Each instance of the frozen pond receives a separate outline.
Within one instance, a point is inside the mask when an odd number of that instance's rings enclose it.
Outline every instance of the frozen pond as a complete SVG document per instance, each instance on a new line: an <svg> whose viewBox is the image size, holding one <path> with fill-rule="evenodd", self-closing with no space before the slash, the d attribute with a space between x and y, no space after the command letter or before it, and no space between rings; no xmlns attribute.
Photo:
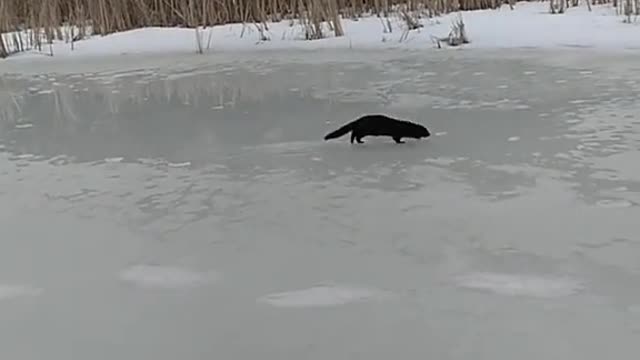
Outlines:
<svg viewBox="0 0 640 360"><path fill-rule="evenodd" d="M11 69L0 78L0 355L11 360L385 359L494 360L634 358L640 339L640 109L637 58L620 58L613 62L566 61L567 54L539 54L514 49L511 54L459 51L430 54L355 53L332 57L330 53L300 52L290 58L245 54L247 59L192 57L174 58L163 63L139 60L123 70L86 65L49 72L43 64ZM387 138L366 138L363 145L350 145L347 137L325 143L323 135L361 114L380 112L421 122L431 130L432 138L399 145Z"/></svg>

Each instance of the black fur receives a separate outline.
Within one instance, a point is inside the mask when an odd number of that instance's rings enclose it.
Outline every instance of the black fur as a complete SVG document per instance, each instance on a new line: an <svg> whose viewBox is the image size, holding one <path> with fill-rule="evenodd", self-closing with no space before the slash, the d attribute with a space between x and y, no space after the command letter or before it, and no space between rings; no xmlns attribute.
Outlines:
<svg viewBox="0 0 640 360"><path fill-rule="evenodd" d="M403 120L394 119L385 115L366 115L344 125L338 129L327 134L323 139L326 140L337 138L351 132L351 142L363 143L362 139L366 136L391 136L396 143L404 143L401 138L414 138L419 139L423 137L429 137L430 133L427 128L419 124Z"/></svg>

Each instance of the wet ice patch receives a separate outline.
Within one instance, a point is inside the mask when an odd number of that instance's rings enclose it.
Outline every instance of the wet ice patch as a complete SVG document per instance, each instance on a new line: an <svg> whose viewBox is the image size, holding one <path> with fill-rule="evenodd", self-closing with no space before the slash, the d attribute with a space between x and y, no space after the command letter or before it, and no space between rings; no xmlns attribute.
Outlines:
<svg viewBox="0 0 640 360"><path fill-rule="evenodd" d="M310 288L270 294L257 299L258 302L265 303L275 307L292 307L296 308L311 307L322 307L342 305L350 303L368 301L386 298L389 294L380 290L340 285L327 285L314 286Z"/></svg>
<svg viewBox="0 0 640 360"><path fill-rule="evenodd" d="M202 273L179 267L158 265L141 264L132 266L124 270L120 274L120 279L133 284L137 286L149 288L171 289L186 288L200 286L212 281L218 280L219 276L217 273L213 272Z"/></svg>
<svg viewBox="0 0 640 360"><path fill-rule="evenodd" d="M0 301L19 297L30 296L36 296L41 294L43 290L41 289L26 285L20 285L0 284Z"/></svg>
<svg viewBox="0 0 640 360"><path fill-rule="evenodd" d="M533 297L548 298L568 296L581 291L584 287L581 282L568 278L510 274L485 272L480 272L460 276L455 279L456 284L461 287L469 289L491 292L501 295L512 296L528 296Z"/></svg>

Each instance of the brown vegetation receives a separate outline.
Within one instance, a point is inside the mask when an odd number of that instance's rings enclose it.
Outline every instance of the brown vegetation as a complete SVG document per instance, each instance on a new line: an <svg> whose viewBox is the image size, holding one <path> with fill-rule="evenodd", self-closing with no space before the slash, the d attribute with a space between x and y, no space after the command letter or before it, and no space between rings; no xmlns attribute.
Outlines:
<svg viewBox="0 0 640 360"><path fill-rule="evenodd" d="M287 19L299 19L304 26L306 38L310 40L324 37L325 25L339 37L343 32L339 17L356 18L365 14L386 15L401 5L401 13L408 25L417 26L410 14L417 11L432 16L459 10L466 10L496 8L505 3L512 5L515 0L0 0L0 34L0 58L10 53L34 48L40 50L55 39L69 41L73 47L73 42L83 38L88 32L101 35L148 26L179 26L192 28L230 23L252 23L266 26L266 22ZM562 10L566 1L577 5L578 0L554 0L562 3ZM629 4L637 4L637 0L622 0ZM600 3L604 0L583 0L589 2ZM615 5L619 0L613 0Z"/></svg>

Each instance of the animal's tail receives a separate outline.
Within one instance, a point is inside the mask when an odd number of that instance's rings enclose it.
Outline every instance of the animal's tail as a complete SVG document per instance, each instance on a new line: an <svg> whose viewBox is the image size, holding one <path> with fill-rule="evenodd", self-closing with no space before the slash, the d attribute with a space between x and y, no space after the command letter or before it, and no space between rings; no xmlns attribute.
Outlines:
<svg viewBox="0 0 640 360"><path fill-rule="evenodd" d="M325 134L324 140L335 139L333 138L338 138L352 131L355 125L356 121L352 121L352 122L346 124L336 130L331 132L326 135Z"/></svg>

